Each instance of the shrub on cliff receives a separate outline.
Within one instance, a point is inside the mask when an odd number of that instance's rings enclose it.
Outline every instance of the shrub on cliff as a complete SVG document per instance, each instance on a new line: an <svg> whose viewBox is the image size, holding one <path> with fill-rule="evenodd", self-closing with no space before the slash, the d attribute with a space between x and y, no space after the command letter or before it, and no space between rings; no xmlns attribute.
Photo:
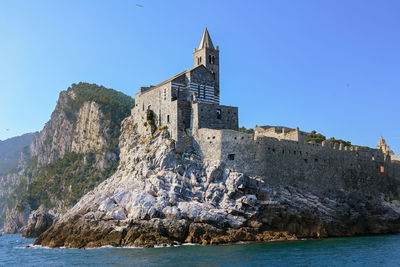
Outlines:
<svg viewBox="0 0 400 267"><path fill-rule="evenodd" d="M239 132L241 132L249 134L254 134L254 129L250 128L248 129L245 127L243 126L239 128Z"/></svg>
<svg viewBox="0 0 400 267"><path fill-rule="evenodd" d="M53 208L58 204L55 200L62 201L64 206L72 206L78 201L80 197L95 187L99 183L113 174L118 166L117 162L104 170L97 169L95 164L96 162L96 153L81 154L70 152L55 162L47 165L41 169L35 176L32 183L28 185L28 188L21 200L18 207L21 208L24 201L28 203L32 209L37 209L42 203L48 208Z"/></svg>
<svg viewBox="0 0 400 267"><path fill-rule="evenodd" d="M350 141L345 141L341 139L336 139L333 137L332 137L329 139L327 140L332 143L336 143L343 144L345 146L350 146L352 145Z"/></svg>
<svg viewBox="0 0 400 267"><path fill-rule="evenodd" d="M55 208L60 211L66 207L74 205L80 197L93 188L102 181L112 175L115 171L118 165L119 157L119 150L118 146L119 140L121 123L123 119L130 115L130 112L134 105L134 99L120 92L94 84L82 83L74 84L66 90L74 94L68 94L67 98L60 99L55 112L63 112L69 121L76 127L77 117L80 109L85 102L92 101L98 104L103 116L100 122L107 144L101 151L95 151L84 154L76 153L68 151L63 157L58 159L54 162L38 168L35 158L31 160L32 167L26 168L21 181L15 188L8 199L8 208L12 210L15 206L20 210L24 209L25 203L33 209L38 208L42 203L48 208ZM43 142L44 146L53 143L51 132ZM102 167L106 157L106 152L112 152L115 156L107 159L107 165ZM41 153L45 153L43 145L40 149Z"/></svg>

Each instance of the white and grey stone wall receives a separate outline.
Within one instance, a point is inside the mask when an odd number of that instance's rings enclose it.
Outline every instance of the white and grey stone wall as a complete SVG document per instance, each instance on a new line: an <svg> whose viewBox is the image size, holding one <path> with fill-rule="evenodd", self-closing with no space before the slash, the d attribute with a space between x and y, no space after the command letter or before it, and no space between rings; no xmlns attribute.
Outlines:
<svg viewBox="0 0 400 267"><path fill-rule="evenodd" d="M238 108L230 106L224 106L215 104L197 103L193 103L192 106L193 117L192 121L193 121L192 127L194 132L201 128L216 129L229 129L238 131Z"/></svg>
<svg viewBox="0 0 400 267"><path fill-rule="evenodd" d="M244 172L249 175L263 176L273 183L290 185L303 183L326 190L330 188L352 188L373 191L383 189L379 188L389 176L398 175L394 170L395 166L385 159L382 151L376 149L356 148L348 148L325 142L321 144L315 144L277 139L268 137L261 137L255 139L253 135L230 130L215 130L202 128L198 130L198 135L194 136L194 142L196 150L206 162L217 162L234 171Z"/></svg>
<svg viewBox="0 0 400 267"><path fill-rule="evenodd" d="M277 126L257 126L256 124L255 129L255 134L256 138L259 137L264 136L276 138L280 140L288 140L304 142L308 137L306 132L303 132L298 129L292 129L287 127Z"/></svg>

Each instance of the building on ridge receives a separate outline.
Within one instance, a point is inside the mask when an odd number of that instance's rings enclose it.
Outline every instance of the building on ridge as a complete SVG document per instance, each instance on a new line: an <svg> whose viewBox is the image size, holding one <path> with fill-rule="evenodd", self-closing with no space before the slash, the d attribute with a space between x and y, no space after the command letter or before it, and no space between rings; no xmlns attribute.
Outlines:
<svg viewBox="0 0 400 267"><path fill-rule="evenodd" d="M194 67L176 75L166 80L155 86L141 87L139 92L135 95L135 114L143 119L149 110L154 113L156 126L167 126L172 138L176 140L177 147L190 143L190 137L197 132L199 128L220 129L227 129L238 130L238 107L220 105L219 60L219 47L214 47L209 33L206 27L198 47L194 49L193 57Z"/></svg>
<svg viewBox="0 0 400 267"><path fill-rule="evenodd" d="M390 161L390 149L382 137L376 150L367 147L347 146L339 142L330 142L326 140L318 144L314 141L306 142L309 133L296 129L280 126L256 126L253 134L240 132L238 126L238 107L220 105L220 99L221 89L219 79L220 69L219 48L214 46L209 33L206 28L199 45L193 52L193 67L166 80L155 86L141 87L135 98L135 107L132 111L132 115L137 123L138 134L146 134L160 126L166 126L171 136L175 141L175 150L179 152L194 152L201 157L204 162L208 162L214 166L220 165L233 171L243 172L247 175L267 177L271 182L291 184L301 181L314 181L306 183L308 186L323 187L334 189L338 186L345 188L350 187L354 188L362 186L367 190L381 190L383 185L382 180L388 177L399 177L400 169L400 161Z"/></svg>

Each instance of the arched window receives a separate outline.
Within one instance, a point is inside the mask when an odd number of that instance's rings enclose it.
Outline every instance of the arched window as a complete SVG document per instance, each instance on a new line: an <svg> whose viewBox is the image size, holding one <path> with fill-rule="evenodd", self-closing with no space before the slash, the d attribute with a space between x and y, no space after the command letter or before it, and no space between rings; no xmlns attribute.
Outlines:
<svg viewBox="0 0 400 267"><path fill-rule="evenodd" d="M215 56L212 56L211 59L211 64L215 64Z"/></svg>
<svg viewBox="0 0 400 267"><path fill-rule="evenodd" d="M209 63L212 64L212 57L213 56L209 55Z"/></svg>

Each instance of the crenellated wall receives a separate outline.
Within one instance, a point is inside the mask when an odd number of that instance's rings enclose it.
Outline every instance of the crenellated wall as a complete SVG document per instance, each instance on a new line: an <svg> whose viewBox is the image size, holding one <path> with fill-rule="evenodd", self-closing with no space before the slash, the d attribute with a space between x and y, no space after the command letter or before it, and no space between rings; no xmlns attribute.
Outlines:
<svg viewBox="0 0 400 267"><path fill-rule="evenodd" d="M243 172L249 175L262 176L274 183L287 185L300 184L305 184L311 188L325 190L342 188L347 190L352 189L360 189L371 192L378 192L389 185L385 181L395 174L393 165L384 156L381 150L362 148L348 148L326 142L322 144L315 144L285 140L279 140L275 138L267 137L254 138L254 135L239 132L231 130L213 130L204 128L198 130L198 135L194 138L195 148L205 161L223 163L227 168L237 171Z"/></svg>
<svg viewBox="0 0 400 267"><path fill-rule="evenodd" d="M279 139L296 141L301 141L301 142L305 141L308 137L306 132L300 131L297 127L296 129L292 129L287 127L277 126L255 126L255 138L263 136L272 137Z"/></svg>

